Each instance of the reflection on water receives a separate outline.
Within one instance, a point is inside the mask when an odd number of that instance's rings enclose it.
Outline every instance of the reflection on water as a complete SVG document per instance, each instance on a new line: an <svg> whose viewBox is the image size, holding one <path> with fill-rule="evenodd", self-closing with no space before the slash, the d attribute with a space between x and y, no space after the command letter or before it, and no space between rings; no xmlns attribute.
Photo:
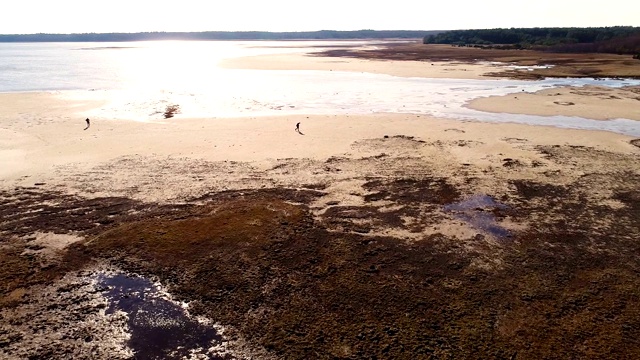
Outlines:
<svg viewBox="0 0 640 360"><path fill-rule="evenodd" d="M464 200L444 206L445 211L453 213L455 217L469 224L475 228L488 234L492 235L497 238L502 238L511 237L510 231L497 224L493 211L500 209L505 209L506 205L496 202L491 196L485 195L475 195Z"/></svg>
<svg viewBox="0 0 640 360"><path fill-rule="evenodd" d="M488 113L467 108L463 105L475 98L496 95L536 91L559 86L581 86L593 84L616 87L628 85L639 85L640 81L577 79L550 79L538 81L444 79L403 78L386 75L344 72L235 70L222 70L210 74L209 80L183 84L175 83L169 88L163 89L153 88L123 91L102 91L92 95L111 99L110 103L89 115L94 117L117 118L147 121L159 119L166 106L179 103L182 113L180 117L213 118L300 114L359 114L382 113L411 113L453 119L493 122L512 122L583 129L606 130L640 137L640 127L637 121L623 119L602 121L563 116L546 117L531 115Z"/></svg>
<svg viewBox="0 0 640 360"><path fill-rule="evenodd" d="M104 295L110 303L106 312L123 311L128 315L128 324L131 337L128 344L135 353L135 359L181 359L189 354L193 355L199 353L209 359L216 359L231 358L230 356L224 357L215 355L208 352L211 347L222 342L222 338L214 328L200 323L190 318L184 309L175 303L165 299L159 290L152 282L145 278L117 273L119 274L102 274L98 276L98 284L106 289Z"/></svg>
<svg viewBox="0 0 640 360"><path fill-rule="evenodd" d="M640 136L640 127L637 122L628 120L600 121L558 116L552 117L487 113L465 108L464 104L477 97L536 91L557 86L581 86L588 85L611 86L640 85L640 80L550 79L538 81L404 78L385 75L349 72L325 71L276 71L224 69L216 66L221 59L272 53L309 51L309 48L296 48L289 42L267 42L176 41L172 42L145 42L121 44L101 44L98 50L94 44L0 44L0 91L22 91L61 90L64 97L107 99L109 104L86 115L91 117L129 119L139 121L159 120L167 105L180 105L181 117L207 118L299 114L334 114L413 113L455 119L495 122L514 122L577 128L606 130ZM309 46L333 44L329 42L304 42Z"/></svg>
<svg viewBox="0 0 640 360"><path fill-rule="evenodd" d="M216 66L221 60L238 57L282 53L322 51L321 45L331 46L336 42L301 42L305 45L314 48L298 48L289 46L293 42L250 41L142 41L138 42L97 43L0 43L0 92L80 90L96 89L103 90L161 90L168 91L189 89L196 91L223 84L212 82L223 70ZM358 45L368 43L365 41L346 41L341 43Z"/></svg>

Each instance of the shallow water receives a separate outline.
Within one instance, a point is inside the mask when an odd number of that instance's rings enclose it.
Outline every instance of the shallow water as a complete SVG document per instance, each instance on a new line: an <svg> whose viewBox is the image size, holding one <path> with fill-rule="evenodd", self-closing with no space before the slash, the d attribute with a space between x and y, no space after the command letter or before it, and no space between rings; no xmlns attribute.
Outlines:
<svg viewBox="0 0 640 360"><path fill-rule="evenodd" d="M191 353L207 353L207 349L222 342L222 338L213 327L202 324L188 316L185 310L177 304L166 299L157 287L149 279L118 273L116 274L99 274L98 279L98 285L106 289L103 294L108 300L107 314L117 311L124 311L128 316L128 324L131 337L128 344L135 353L136 359L181 359ZM207 359L222 359L223 357L207 354Z"/></svg>
<svg viewBox="0 0 640 360"><path fill-rule="evenodd" d="M441 79L405 78L384 75L344 72L229 70L220 73L214 81L228 85L223 88L182 89L176 85L173 90L119 91L107 92L99 95L111 99L111 103L89 115L99 117L133 119L145 121L159 119L166 106L172 104L180 105L182 117L212 118L221 117L241 117L296 114L352 114L397 113L419 114L452 119L492 122L511 122L583 129L606 130L640 137L640 124L636 121L623 119L603 121L563 116L546 117L530 115L506 114L482 112L464 107L465 103L478 97L535 91L560 86L581 86L595 84L603 86L620 86L640 83L616 80L599 81L592 79L551 79L539 81Z"/></svg>
<svg viewBox="0 0 640 360"><path fill-rule="evenodd" d="M551 87L595 85L616 87L640 84L640 80L550 79L535 81L406 78L377 74L330 71L279 71L227 69L217 66L221 60L232 57L310 50L291 46L324 44L309 42L175 42L162 42L51 44L0 44L0 92L15 91L54 91L63 97L77 99L107 99L107 105L79 117L115 118L142 121L162 120L167 105L179 105L182 112L175 117L217 118L301 114L346 114L401 113L421 114L452 119L492 122L512 122L584 129L606 130L640 137L639 122L625 119L601 121L559 116L550 117L488 113L465 108L464 103L479 97L536 91Z"/></svg>
<svg viewBox="0 0 640 360"><path fill-rule="evenodd" d="M453 213L455 217L467 223L477 229L485 233L500 239L511 237L511 234L509 230L499 225L496 221L496 216L491 212L496 209L505 209L507 206L496 201L490 196L486 195L475 195L458 202L443 206L445 211Z"/></svg>

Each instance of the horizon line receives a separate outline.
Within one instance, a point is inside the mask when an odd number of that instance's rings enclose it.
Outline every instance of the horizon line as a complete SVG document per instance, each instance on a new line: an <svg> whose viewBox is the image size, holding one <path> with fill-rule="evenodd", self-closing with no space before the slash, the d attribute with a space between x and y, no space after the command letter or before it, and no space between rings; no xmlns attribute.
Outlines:
<svg viewBox="0 0 640 360"><path fill-rule="evenodd" d="M191 31L162 31L158 30L150 31L141 31L129 32L123 31L101 32L76 32L64 33L48 32L26 33L2 33L0 36L21 36L44 35L105 35L120 34L125 35L148 34L193 34L216 33L255 33L278 34L297 34L310 33L333 32L339 33L362 32L441 32L463 30L511 29L528 29L551 28L574 28L578 29L627 27L640 29L640 26L626 25L612 25L610 26L543 26L521 27L496 27L478 28L440 29L420 29L416 30L408 29L368 29L346 30L334 30L330 29L312 30L273 31L261 30L213 30Z"/></svg>

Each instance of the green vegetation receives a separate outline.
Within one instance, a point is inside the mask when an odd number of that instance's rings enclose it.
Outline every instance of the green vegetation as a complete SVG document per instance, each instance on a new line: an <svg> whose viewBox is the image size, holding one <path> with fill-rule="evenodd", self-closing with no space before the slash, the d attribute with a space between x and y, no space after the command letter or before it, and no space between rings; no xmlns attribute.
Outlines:
<svg viewBox="0 0 640 360"><path fill-rule="evenodd" d="M342 31L322 30L309 32L264 32L260 31L230 32L215 31L203 32L156 32L134 33L95 33L73 34L30 34L0 35L0 42L112 42L135 41L174 40L297 40L342 39L383 39L387 38L418 39L424 36L438 33L438 31L419 31L397 30L382 31L372 30Z"/></svg>
<svg viewBox="0 0 640 360"><path fill-rule="evenodd" d="M596 52L605 53L636 54L640 52L640 27L601 27L597 28L510 28L466 30L449 31L425 36L423 40L423 44L448 44L460 46L467 46L510 49L531 49L570 52Z"/></svg>

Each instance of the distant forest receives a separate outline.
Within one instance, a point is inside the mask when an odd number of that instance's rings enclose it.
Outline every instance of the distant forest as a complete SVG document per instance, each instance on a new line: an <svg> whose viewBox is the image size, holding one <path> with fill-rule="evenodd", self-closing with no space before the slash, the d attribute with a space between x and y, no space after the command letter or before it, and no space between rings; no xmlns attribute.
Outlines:
<svg viewBox="0 0 640 360"><path fill-rule="evenodd" d="M449 44L453 45L510 49L531 49L562 52L575 52L579 53L590 52L628 54L640 54L640 27L624 27L565 28L513 28L493 29L461 30L449 31L426 35L423 39L423 44Z"/></svg>
<svg viewBox="0 0 640 360"><path fill-rule="evenodd" d="M0 35L0 42L115 42L169 40L318 40L325 39L329 40L356 39L387 39L391 38L410 39L419 39L427 35L435 34L440 31L424 31L390 30L386 31L372 30L342 31L322 30L309 32L263 32L259 31L233 32L212 31L206 32L155 32L133 33L93 33L71 34L28 34Z"/></svg>

